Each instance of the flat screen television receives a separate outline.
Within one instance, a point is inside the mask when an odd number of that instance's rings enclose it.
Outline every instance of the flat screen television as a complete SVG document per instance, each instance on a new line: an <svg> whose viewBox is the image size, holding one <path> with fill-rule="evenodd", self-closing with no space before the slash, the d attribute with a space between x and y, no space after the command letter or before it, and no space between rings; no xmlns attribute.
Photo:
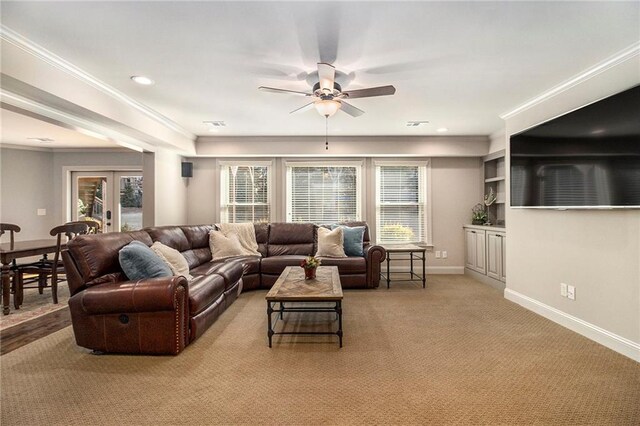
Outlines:
<svg viewBox="0 0 640 426"><path fill-rule="evenodd" d="M640 85L593 103L510 137L510 173L511 207L524 208L586 209L591 208L640 208Z"/></svg>

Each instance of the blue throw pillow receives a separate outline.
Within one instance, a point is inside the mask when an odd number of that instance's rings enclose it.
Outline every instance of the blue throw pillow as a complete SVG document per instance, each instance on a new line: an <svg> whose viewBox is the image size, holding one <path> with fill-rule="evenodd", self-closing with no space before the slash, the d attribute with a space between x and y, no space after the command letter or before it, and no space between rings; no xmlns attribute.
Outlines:
<svg viewBox="0 0 640 426"><path fill-rule="evenodd" d="M169 277L173 275L170 269L163 260L144 243L137 241L133 241L119 251L119 262L122 269L128 279L133 281L142 279L164 277Z"/></svg>
<svg viewBox="0 0 640 426"><path fill-rule="evenodd" d="M343 228L344 236L344 241L343 245L346 256L364 256L363 244L363 240L365 231L365 226L348 227L348 226L334 224L330 226L332 230L338 228L338 227Z"/></svg>

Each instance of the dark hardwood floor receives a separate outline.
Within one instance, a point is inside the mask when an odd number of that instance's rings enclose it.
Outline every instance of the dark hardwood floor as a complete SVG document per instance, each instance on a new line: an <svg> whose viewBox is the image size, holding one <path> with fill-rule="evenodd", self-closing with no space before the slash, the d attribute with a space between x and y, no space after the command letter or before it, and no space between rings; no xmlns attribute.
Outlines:
<svg viewBox="0 0 640 426"><path fill-rule="evenodd" d="M0 355L3 355L19 348L38 339L46 336L70 325L71 325L70 310L66 308L33 319L6 329L0 332Z"/></svg>

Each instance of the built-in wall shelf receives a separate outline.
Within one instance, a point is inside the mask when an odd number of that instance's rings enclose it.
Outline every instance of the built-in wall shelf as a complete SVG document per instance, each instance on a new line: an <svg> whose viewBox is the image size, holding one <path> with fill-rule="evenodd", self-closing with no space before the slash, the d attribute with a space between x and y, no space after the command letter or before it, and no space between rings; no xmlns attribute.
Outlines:
<svg viewBox="0 0 640 426"><path fill-rule="evenodd" d="M505 226L506 183L505 178L505 150L490 154L483 158L484 186L484 195L488 195L491 190L496 195L496 200L492 205L487 207L488 214L490 222L495 225Z"/></svg>

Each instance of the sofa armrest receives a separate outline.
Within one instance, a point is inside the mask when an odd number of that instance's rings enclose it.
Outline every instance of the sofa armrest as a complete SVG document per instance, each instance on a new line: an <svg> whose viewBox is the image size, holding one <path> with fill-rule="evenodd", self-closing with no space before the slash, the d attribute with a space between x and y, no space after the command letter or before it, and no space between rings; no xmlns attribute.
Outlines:
<svg viewBox="0 0 640 426"><path fill-rule="evenodd" d="M136 281L127 281L103 284L89 287L78 294L81 308L87 315L96 315L127 312L132 313L166 311L175 311L179 305L185 304L188 299L188 287L186 278L182 276L167 277L147 279Z"/></svg>
<svg viewBox="0 0 640 426"><path fill-rule="evenodd" d="M366 258L367 266L367 283L369 288L374 288L379 286L381 268L381 264L386 258L386 252L383 247L376 245L368 245L364 247L364 257Z"/></svg>

